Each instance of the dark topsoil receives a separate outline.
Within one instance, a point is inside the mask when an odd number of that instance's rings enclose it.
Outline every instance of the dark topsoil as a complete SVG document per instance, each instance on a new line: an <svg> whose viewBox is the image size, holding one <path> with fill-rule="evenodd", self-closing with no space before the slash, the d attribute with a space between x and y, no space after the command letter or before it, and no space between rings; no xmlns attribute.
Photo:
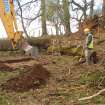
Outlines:
<svg viewBox="0 0 105 105"><path fill-rule="evenodd" d="M31 89L39 88L40 86L45 85L47 81L50 76L50 73L40 64L35 64L31 67L27 69L29 70L25 70L27 71L18 76L7 81L6 83L2 84L1 85L2 89L4 90L8 90L12 91L21 92L27 91Z"/></svg>
<svg viewBox="0 0 105 105"><path fill-rule="evenodd" d="M0 60L0 63L15 63L26 62L30 60L33 60L33 58L29 57L25 57L27 58L18 58L7 60L2 61L4 60Z"/></svg>

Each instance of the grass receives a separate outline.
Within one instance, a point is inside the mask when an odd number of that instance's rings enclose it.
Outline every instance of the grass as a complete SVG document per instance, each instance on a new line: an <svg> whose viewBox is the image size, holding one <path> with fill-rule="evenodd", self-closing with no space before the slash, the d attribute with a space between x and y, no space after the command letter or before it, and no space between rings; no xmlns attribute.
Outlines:
<svg viewBox="0 0 105 105"><path fill-rule="evenodd" d="M100 86L105 87L105 82L104 84L105 78L105 71L103 70L96 70L95 72L85 73L81 75L80 79L80 83L83 85L88 85L92 87L96 87Z"/></svg>
<svg viewBox="0 0 105 105"><path fill-rule="evenodd" d="M105 103L105 97L101 95L100 96L96 96L98 97L93 98L92 102L96 104L103 104L104 105Z"/></svg>
<svg viewBox="0 0 105 105"><path fill-rule="evenodd" d="M19 75L19 71L9 72L5 72L7 71L3 72L0 72L0 83L1 83L5 82L11 78L15 77Z"/></svg>
<svg viewBox="0 0 105 105"><path fill-rule="evenodd" d="M7 96L0 96L0 105L8 105L8 103Z"/></svg>

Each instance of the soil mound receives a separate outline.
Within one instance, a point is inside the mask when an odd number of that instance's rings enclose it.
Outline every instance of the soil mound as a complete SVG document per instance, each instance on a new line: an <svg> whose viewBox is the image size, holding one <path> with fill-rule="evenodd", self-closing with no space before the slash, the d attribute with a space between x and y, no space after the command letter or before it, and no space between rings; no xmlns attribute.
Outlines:
<svg viewBox="0 0 105 105"><path fill-rule="evenodd" d="M31 89L39 88L41 85L45 85L47 81L50 76L50 74L42 65L38 64L34 64L31 69L27 71L17 77L13 78L9 80L5 83L1 85L2 89L5 90L9 90L18 92L22 92L27 91Z"/></svg>

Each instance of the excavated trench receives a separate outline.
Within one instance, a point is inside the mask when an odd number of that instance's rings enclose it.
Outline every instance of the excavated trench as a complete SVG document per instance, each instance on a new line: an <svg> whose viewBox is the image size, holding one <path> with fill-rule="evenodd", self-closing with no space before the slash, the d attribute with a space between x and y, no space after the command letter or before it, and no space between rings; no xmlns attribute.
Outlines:
<svg viewBox="0 0 105 105"><path fill-rule="evenodd" d="M17 68L13 68L12 65L12 64L16 63L18 65L22 63L22 62L26 63L24 62L28 62L34 59L32 58L19 58L17 59L16 57L16 59L2 60L0 60L0 71L4 72L7 71L11 72L15 70ZM27 65L26 68L28 67ZM23 64L23 66L24 66L24 65Z"/></svg>
<svg viewBox="0 0 105 105"><path fill-rule="evenodd" d="M15 63L26 62L31 60L35 60L33 58L29 57L25 58L19 58L6 60L0 60L0 63Z"/></svg>

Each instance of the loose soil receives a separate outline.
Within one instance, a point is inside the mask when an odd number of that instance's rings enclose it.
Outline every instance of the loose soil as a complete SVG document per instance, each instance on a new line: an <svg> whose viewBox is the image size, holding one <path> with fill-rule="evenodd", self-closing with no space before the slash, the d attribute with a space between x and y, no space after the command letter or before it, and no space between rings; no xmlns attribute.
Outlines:
<svg viewBox="0 0 105 105"><path fill-rule="evenodd" d="M27 90L38 88L42 85L45 85L47 81L50 76L50 74L42 65L38 64L34 64L31 68L30 66L30 70L28 70L19 76L11 79L9 80L5 83L1 85L2 89L4 90L8 90L20 92L29 91Z"/></svg>
<svg viewBox="0 0 105 105"><path fill-rule="evenodd" d="M4 72L5 71L13 71L15 70L11 67L10 67L7 65L3 63L0 63L0 71Z"/></svg>

